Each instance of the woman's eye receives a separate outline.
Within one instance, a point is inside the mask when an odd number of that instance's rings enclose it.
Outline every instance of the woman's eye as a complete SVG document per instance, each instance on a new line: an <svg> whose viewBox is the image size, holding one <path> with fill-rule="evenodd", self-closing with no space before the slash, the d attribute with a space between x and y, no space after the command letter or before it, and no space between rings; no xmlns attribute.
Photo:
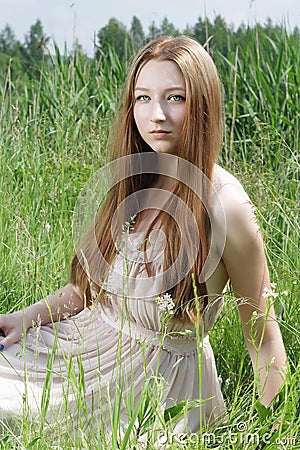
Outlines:
<svg viewBox="0 0 300 450"><path fill-rule="evenodd" d="M171 97L170 95L170 100L176 102L180 102L185 101L185 97L181 95L172 95Z"/></svg>
<svg viewBox="0 0 300 450"><path fill-rule="evenodd" d="M150 99L151 98L147 95L139 95L138 97L137 95L136 101L149 101Z"/></svg>

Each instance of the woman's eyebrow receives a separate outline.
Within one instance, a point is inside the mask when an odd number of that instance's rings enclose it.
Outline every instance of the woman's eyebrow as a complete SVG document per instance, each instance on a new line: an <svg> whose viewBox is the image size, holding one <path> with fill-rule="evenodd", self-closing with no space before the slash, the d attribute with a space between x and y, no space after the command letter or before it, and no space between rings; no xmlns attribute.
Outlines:
<svg viewBox="0 0 300 450"><path fill-rule="evenodd" d="M151 89L147 88L141 86L137 86L133 89L135 90L150 91L150 90Z"/></svg>
<svg viewBox="0 0 300 450"><path fill-rule="evenodd" d="M180 85L175 85L170 87L169 87L166 89L165 90L166 92L175 90L179 90L184 91L186 90L184 86ZM133 89L136 91L136 90L149 91L152 89L150 88L146 88L141 86L137 86Z"/></svg>

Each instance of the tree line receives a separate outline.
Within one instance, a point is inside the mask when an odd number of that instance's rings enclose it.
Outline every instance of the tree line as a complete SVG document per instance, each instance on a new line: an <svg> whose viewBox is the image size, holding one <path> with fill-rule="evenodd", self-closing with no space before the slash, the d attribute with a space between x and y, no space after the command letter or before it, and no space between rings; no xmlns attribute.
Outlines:
<svg viewBox="0 0 300 450"><path fill-rule="evenodd" d="M179 30L165 17L158 26L153 20L146 33L139 19L134 15L129 29L121 22L115 18L111 18L107 24L97 32L94 47L94 55L87 57L78 41L71 52L79 52L88 60L99 61L101 55L113 50L121 62L127 61L140 47L153 38L162 35L168 35L175 36L181 34L187 35L195 39L202 44L206 44L211 54L217 51L226 58L228 53L237 47L242 47L247 40L247 35L254 30L242 23L235 31L233 24L229 24L218 14L213 21L199 17L196 23L192 26L188 26L183 30ZM37 19L27 33L22 44L18 39L8 23L0 33L0 80L2 85L8 77L19 82L23 82L39 78L42 69L49 65L50 56L48 46L50 39L45 33L41 21ZM286 28L282 25L273 24L270 18L263 24L256 24L255 29L263 33L271 39L275 39ZM300 36L299 28L295 27L291 33L299 40Z"/></svg>

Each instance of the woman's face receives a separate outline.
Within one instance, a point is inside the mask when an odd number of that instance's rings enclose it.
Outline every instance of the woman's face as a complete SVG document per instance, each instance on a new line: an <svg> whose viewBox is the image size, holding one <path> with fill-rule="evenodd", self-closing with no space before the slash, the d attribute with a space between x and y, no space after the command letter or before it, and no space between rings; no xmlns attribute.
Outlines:
<svg viewBox="0 0 300 450"><path fill-rule="evenodd" d="M186 104L185 100L186 92L184 79L176 63L172 61L149 60L142 68L136 81L134 93L135 102L134 105L134 118L139 132L144 141L157 153L166 153L178 155L179 151L178 144L184 120L186 109Z"/></svg>

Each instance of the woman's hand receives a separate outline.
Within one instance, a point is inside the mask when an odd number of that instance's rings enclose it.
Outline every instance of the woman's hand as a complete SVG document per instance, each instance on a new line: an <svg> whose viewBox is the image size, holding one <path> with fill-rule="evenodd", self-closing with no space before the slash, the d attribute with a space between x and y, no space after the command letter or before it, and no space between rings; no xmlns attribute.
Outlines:
<svg viewBox="0 0 300 450"><path fill-rule="evenodd" d="M24 334L27 329L24 322L24 311L19 311L9 314L0 314L0 329L4 335L4 337L0 336L0 351L5 350L11 345L21 340Z"/></svg>

